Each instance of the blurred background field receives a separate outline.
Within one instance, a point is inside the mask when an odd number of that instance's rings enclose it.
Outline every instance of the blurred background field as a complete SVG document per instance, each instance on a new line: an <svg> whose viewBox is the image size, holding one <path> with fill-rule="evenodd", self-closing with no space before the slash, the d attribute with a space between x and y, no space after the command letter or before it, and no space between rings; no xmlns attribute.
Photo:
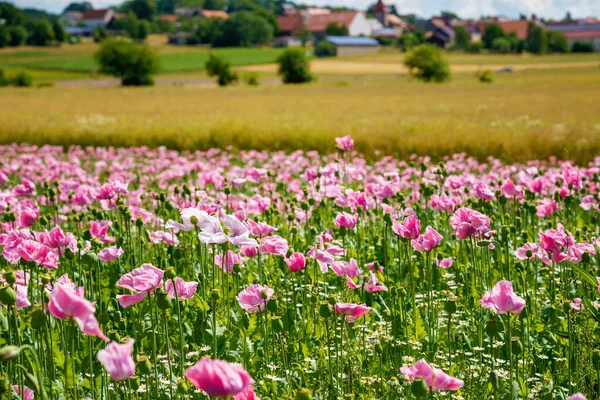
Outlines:
<svg viewBox="0 0 600 400"><path fill-rule="evenodd" d="M448 55L451 66L455 73L451 83L440 85L418 83L403 73L401 52L384 52L375 56L311 61L318 80L308 85L280 85L273 65L254 67L248 65L270 63L279 50L258 48L215 50L226 53L237 71L256 70L264 85L257 87L239 86L218 89L207 80L201 59L208 54L207 50L187 47L170 50L154 43L163 61L163 73L156 76L157 86L148 88L123 88L89 84L106 78L87 72L69 72L69 65L91 68L92 44L48 50L1 51L0 58L9 73L25 68L32 72L35 82L55 82L56 87L10 88L0 91L0 143L21 142L64 145L165 146L183 150L231 146L242 149L331 150L332 138L348 134L355 138L358 149L372 155L378 152L405 157L417 152L435 157L463 151L482 158L492 155L512 160L557 157L584 162L596 156L600 149L600 72L597 55L532 56ZM486 86L475 79L473 72L481 68L495 69L511 65L513 73L495 73L496 83ZM52 62L63 67L53 71ZM176 60L177 70L167 60Z"/></svg>

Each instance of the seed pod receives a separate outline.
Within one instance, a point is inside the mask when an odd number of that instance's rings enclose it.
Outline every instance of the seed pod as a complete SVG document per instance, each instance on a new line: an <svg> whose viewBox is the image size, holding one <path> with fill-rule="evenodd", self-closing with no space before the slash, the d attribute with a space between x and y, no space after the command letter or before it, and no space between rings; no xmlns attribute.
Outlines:
<svg viewBox="0 0 600 400"><path fill-rule="evenodd" d="M273 331L277 333L282 332L284 327L282 322L281 318L273 318L271 322L272 327Z"/></svg>
<svg viewBox="0 0 600 400"><path fill-rule="evenodd" d="M167 292L163 289L156 291L157 308L164 311L172 308L171 300L168 296Z"/></svg>
<svg viewBox="0 0 600 400"><path fill-rule="evenodd" d="M221 296L221 292L220 289L216 288L212 288L210 292L210 296L213 301L217 301L219 300Z"/></svg>
<svg viewBox="0 0 600 400"><path fill-rule="evenodd" d="M92 266L97 264L99 260L97 255L95 253L91 252L86 252L82 257L82 259L85 265Z"/></svg>
<svg viewBox="0 0 600 400"><path fill-rule="evenodd" d="M7 283L12 286L16 281L17 280L16 277L15 273L12 271L4 274L3 277L6 282Z"/></svg>
<svg viewBox="0 0 600 400"><path fill-rule="evenodd" d="M449 314L453 314L457 311L456 302L450 300L445 302L444 307L445 311Z"/></svg>
<svg viewBox="0 0 600 400"><path fill-rule="evenodd" d="M0 349L0 360L6 360L11 358L14 357L19 354L20 350L20 348L16 346L12 345L8 345L1 348Z"/></svg>
<svg viewBox="0 0 600 400"><path fill-rule="evenodd" d="M487 335L492 338L497 336L501 329L500 323L494 318L490 318L487 322L485 329Z"/></svg>
<svg viewBox="0 0 600 400"><path fill-rule="evenodd" d="M139 389L140 385L139 377L137 376L132 376L129 380L130 385L132 390L135 391L136 391Z"/></svg>
<svg viewBox="0 0 600 400"><path fill-rule="evenodd" d="M189 388L186 381L182 379L179 379L177 382L177 393L181 395L184 395L188 393L189 389Z"/></svg>
<svg viewBox="0 0 600 400"><path fill-rule="evenodd" d="M328 318L331 314L331 310L330 306L328 302L321 302L319 309L319 315L324 318Z"/></svg>
<svg viewBox="0 0 600 400"><path fill-rule="evenodd" d="M277 299L273 298L271 298L267 303L267 310L272 313L276 313L277 311L278 306Z"/></svg>
<svg viewBox="0 0 600 400"><path fill-rule="evenodd" d="M174 268L172 267L168 267L165 271L165 273L164 274L166 279L174 279L178 276L177 275Z"/></svg>
<svg viewBox="0 0 600 400"><path fill-rule="evenodd" d="M417 398L425 398L427 395L427 387L425 383L422 379L418 378L415 378L415 379L411 385L411 391L413 395Z"/></svg>
<svg viewBox="0 0 600 400"><path fill-rule="evenodd" d="M141 375L145 375L149 374L152 370L152 366L147 356L138 356L137 359L136 369Z"/></svg>
<svg viewBox="0 0 600 400"><path fill-rule="evenodd" d="M312 400L312 394L311 390L307 389L308 388L303 388L297 392L295 400Z"/></svg>
<svg viewBox="0 0 600 400"><path fill-rule="evenodd" d="M512 353L517 356L523 353L523 345L520 339L517 340L513 340L512 343Z"/></svg>
<svg viewBox="0 0 600 400"><path fill-rule="evenodd" d="M32 310L31 315L31 325L33 329L40 329L46 327L47 317L42 307L41 306L37 306Z"/></svg>
<svg viewBox="0 0 600 400"><path fill-rule="evenodd" d="M0 303L1 303L9 307L15 306L17 298L16 293L12 287L8 286L0 288Z"/></svg>

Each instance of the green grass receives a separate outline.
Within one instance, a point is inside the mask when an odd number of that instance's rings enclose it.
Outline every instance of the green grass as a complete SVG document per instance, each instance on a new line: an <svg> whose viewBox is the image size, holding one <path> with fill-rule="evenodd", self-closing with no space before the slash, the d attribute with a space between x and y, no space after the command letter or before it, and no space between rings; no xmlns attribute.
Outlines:
<svg viewBox="0 0 600 400"><path fill-rule="evenodd" d="M405 78L383 76L366 79L360 76L344 78L343 85L339 80L325 79L312 84L283 86L264 85L256 88L243 86L220 89L173 87L131 88L63 88L25 89L9 88L0 90L0 143L17 142L122 146L143 145L187 149L232 146L247 149L304 149L331 150L334 137L350 134L355 138L359 149L369 154L378 151L403 157L416 153L439 157L451 153L464 151L482 158L492 155L511 160L546 158L552 155L584 162L600 154L600 75L597 68L531 70L496 75L496 83L480 84L472 74L457 74L449 84L424 84Z"/></svg>

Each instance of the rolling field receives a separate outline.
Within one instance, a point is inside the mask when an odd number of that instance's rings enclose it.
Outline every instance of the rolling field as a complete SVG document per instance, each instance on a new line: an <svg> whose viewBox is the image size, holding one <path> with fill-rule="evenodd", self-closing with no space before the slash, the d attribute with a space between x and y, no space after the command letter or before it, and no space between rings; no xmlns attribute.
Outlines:
<svg viewBox="0 0 600 400"><path fill-rule="evenodd" d="M359 150L372 154L377 151L404 157L416 152L436 157L463 151L482 158L493 155L512 160L547 158L552 155L581 162L590 160L600 152L600 72L596 66L565 69L524 70L509 74L496 74L496 83L489 85L479 83L470 73L456 74L452 83L441 85L420 84L405 77L352 75L324 76L314 84L298 86L263 85L257 88L240 86L223 89L180 87L159 87L139 89L63 87L28 89L7 88L0 92L0 143L20 142L62 144L131 146L138 145L156 146L163 145L177 149L202 149L230 146L242 149L304 149L331 150L333 137L352 134Z"/></svg>

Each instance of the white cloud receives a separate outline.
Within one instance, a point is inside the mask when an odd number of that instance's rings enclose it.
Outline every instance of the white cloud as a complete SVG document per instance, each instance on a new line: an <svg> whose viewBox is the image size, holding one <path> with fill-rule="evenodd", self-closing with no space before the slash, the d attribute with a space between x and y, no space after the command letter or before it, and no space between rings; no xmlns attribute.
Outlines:
<svg viewBox="0 0 600 400"><path fill-rule="evenodd" d="M484 15L494 15L498 12L496 8L493 3L493 0L459 0L456 9L456 13L460 16L464 18L478 18Z"/></svg>
<svg viewBox="0 0 600 400"><path fill-rule="evenodd" d="M33 8L42 9L57 13L61 12L66 6L72 2L72 0L7 0L10 2L21 8ZM96 8L103 8L117 4L121 2L120 0L92 0L90 1L94 6Z"/></svg>

